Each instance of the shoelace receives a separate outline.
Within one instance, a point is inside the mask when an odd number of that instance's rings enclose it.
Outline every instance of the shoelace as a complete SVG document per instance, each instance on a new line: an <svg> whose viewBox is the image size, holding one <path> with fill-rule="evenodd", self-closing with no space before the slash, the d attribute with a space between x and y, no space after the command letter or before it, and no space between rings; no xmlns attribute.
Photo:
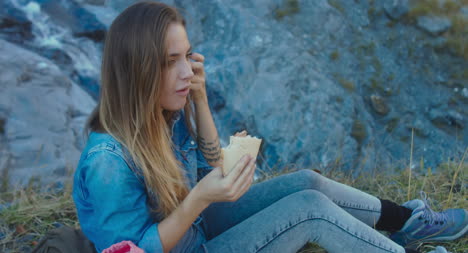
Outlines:
<svg viewBox="0 0 468 253"><path fill-rule="evenodd" d="M428 202L427 194L423 191L421 191L420 194L425 206L423 213L419 218L420 219L424 219L426 223L438 225L442 225L446 223L448 219L447 215L445 213L441 212L436 212L431 209Z"/></svg>

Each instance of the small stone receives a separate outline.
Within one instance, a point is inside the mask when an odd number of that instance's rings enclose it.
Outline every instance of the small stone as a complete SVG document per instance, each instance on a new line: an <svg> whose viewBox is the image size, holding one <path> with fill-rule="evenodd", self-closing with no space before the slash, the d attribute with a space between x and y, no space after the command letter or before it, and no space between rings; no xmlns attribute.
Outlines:
<svg viewBox="0 0 468 253"><path fill-rule="evenodd" d="M47 68L48 66L48 64L44 62L40 62L37 64L37 68L41 70Z"/></svg>
<svg viewBox="0 0 468 253"><path fill-rule="evenodd" d="M461 129L465 128L464 127L463 115L457 112L452 110L447 112L439 109L432 109L429 113L429 117L432 123L436 126L440 128L453 127Z"/></svg>
<svg viewBox="0 0 468 253"><path fill-rule="evenodd" d="M444 32L448 30L452 25L450 19L444 17L428 16L422 16L417 18L417 26L435 36L439 35Z"/></svg>
<svg viewBox="0 0 468 253"><path fill-rule="evenodd" d="M23 225L18 225L14 228L16 229L16 233L19 234L25 234L26 232L26 230Z"/></svg>
<svg viewBox="0 0 468 253"><path fill-rule="evenodd" d="M461 8L460 11L463 16L467 18L468 18L468 6L465 6Z"/></svg>
<svg viewBox="0 0 468 253"><path fill-rule="evenodd" d="M65 225L61 224L63 223L58 222L54 222L53 221L52 226L56 228L59 228Z"/></svg>
<svg viewBox="0 0 468 253"><path fill-rule="evenodd" d="M107 0L87 0L83 1L85 2L92 5L97 5L101 6L105 5L106 1Z"/></svg>
<svg viewBox="0 0 468 253"><path fill-rule="evenodd" d="M408 0L392 0L390 1L385 1L384 6L385 11L387 15L394 19L398 19L404 15L409 11L409 4Z"/></svg>
<svg viewBox="0 0 468 253"><path fill-rule="evenodd" d="M463 96L468 98L468 89L467 88L463 88L462 90L462 94Z"/></svg>
<svg viewBox="0 0 468 253"><path fill-rule="evenodd" d="M26 72L23 73L17 77L17 81L20 83L27 82L31 80L32 78L30 74Z"/></svg>
<svg viewBox="0 0 468 253"><path fill-rule="evenodd" d="M388 106L383 98L377 95L371 95L371 101L372 107L378 114L385 115L390 111Z"/></svg>
<svg viewBox="0 0 468 253"><path fill-rule="evenodd" d="M407 128L410 130L413 129L415 134L420 137L428 137L430 133L426 126L425 125L420 119L416 119L415 121L409 124L407 124Z"/></svg>
<svg viewBox="0 0 468 253"><path fill-rule="evenodd" d="M464 129L465 125L465 121L464 123L463 118L460 113L456 112L455 114L451 113L450 114L450 125L456 128L460 129Z"/></svg>
<svg viewBox="0 0 468 253"><path fill-rule="evenodd" d="M32 16L33 15L37 15L41 12L41 8L39 4L35 2L29 2L24 8L25 12Z"/></svg>
<svg viewBox="0 0 468 253"><path fill-rule="evenodd" d="M447 38L443 37L439 37L435 38L429 42L432 47L439 49L444 48L446 46L447 42Z"/></svg>
<svg viewBox="0 0 468 253"><path fill-rule="evenodd" d="M4 134L5 132L6 119L0 117L0 134Z"/></svg>

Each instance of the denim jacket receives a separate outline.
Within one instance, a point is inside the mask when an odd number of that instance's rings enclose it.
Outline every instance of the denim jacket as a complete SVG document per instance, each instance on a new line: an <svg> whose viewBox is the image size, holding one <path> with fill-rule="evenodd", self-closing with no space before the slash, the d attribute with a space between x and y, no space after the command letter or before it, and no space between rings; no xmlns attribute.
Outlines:
<svg viewBox="0 0 468 253"><path fill-rule="evenodd" d="M141 173L135 173L138 169L125 148L110 135L103 133L91 132L78 164L74 177L73 196L81 228L87 237L92 241L99 252L120 241L129 240L133 242L147 253L163 252L157 226L160 221L150 210L150 196L147 192ZM177 159L183 164L187 185L191 190L199 180L213 169L207 162L189 133L182 112L178 112L175 116L172 128L172 139L175 148L174 152ZM198 224L202 219L200 215L194 223Z"/></svg>

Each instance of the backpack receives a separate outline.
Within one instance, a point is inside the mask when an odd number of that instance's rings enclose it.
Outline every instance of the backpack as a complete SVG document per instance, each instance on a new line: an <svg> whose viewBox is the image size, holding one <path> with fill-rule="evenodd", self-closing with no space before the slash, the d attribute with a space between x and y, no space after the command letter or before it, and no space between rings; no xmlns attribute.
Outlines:
<svg viewBox="0 0 468 253"><path fill-rule="evenodd" d="M60 227L52 230L47 233L33 250L32 253L97 253L97 252L92 242L88 240L80 229L75 229L68 226L64 225Z"/></svg>

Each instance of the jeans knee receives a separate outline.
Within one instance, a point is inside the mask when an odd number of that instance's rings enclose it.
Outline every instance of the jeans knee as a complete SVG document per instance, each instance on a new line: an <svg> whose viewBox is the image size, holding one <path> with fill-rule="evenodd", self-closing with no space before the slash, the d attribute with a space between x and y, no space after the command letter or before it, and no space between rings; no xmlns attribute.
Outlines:
<svg viewBox="0 0 468 253"><path fill-rule="evenodd" d="M319 191L311 189L306 189L308 190L304 190L297 193L299 197L303 199L306 203L313 203L318 205L319 206L324 206L324 204L331 201L326 195Z"/></svg>
<svg viewBox="0 0 468 253"><path fill-rule="evenodd" d="M301 219L312 218L310 217L320 218L327 217L329 212L333 210L333 202L329 199L322 193L318 191L310 189L306 189L295 193L291 196L290 203L288 206L289 210L291 210L297 215L297 218Z"/></svg>
<svg viewBox="0 0 468 253"><path fill-rule="evenodd" d="M297 173L297 178L298 176L299 180L305 180L306 183L311 185L310 189L319 189L322 184L323 184L325 177L314 171L307 169L301 169L294 173Z"/></svg>

